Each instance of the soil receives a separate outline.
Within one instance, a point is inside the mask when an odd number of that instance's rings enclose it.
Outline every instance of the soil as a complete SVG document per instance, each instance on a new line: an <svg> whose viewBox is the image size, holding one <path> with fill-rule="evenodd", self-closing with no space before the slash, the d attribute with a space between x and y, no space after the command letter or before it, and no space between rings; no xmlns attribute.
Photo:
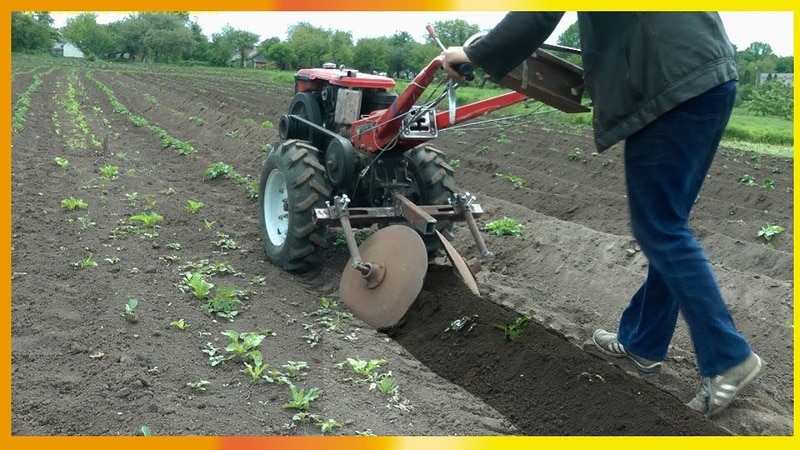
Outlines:
<svg viewBox="0 0 800 450"><path fill-rule="evenodd" d="M681 321L661 373L643 377L624 361L607 359L588 345L595 327L614 329L621 311L645 277L647 262L629 233L621 145L597 155L588 129L551 123L544 114L443 132L433 145L447 154L460 189L474 194L483 210L478 225L507 216L526 226L521 237L482 235L494 255L476 275L481 295L476 297L455 275L447 259L430 266L421 292L397 328L376 331L350 315L338 297L339 279L349 256L344 245L331 245L319 274L296 276L267 263L260 238L256 199L250 198L248 185L227 177L212 179L203 172L214 163L225 162L246 179L258 179L265 145L278 142L275 124L291 102L292 86L273 82L261 71L221 71L17 58L12 59L12 94L15 102L39 74L43 83L31 95L23 129L12 134L12 435L136 435L146 425L156 435L358 435L793 435L793 160L721 147L696 204L691 223L709 257L738 327L768 364L765 372L723 413L711 420L685 407L700 381L686 327ZM283 405L291 400L290 388L278 376L254 382L235 358L213 366L205 350L215 347L221 355L230 341L225 331L264 333L260 349L265 363L298 389L322 391L305 415ZM232 319L211 315L183 284L183 273L201 268L217 270L206 277L215 285L249 292ZM398 388L386 395L349 367L347 360L386 360L373 373L390 373ZM467 260L480 255L466 224L457 222L454 246ZM151 127L155 125L197 150L185 156L166 146ZM509 341L497 325L508 325L523 315L531 318L518 339ZM130 216L150 212L164 216L155 228L133 228ZM786 227L767 244L757 232L768 223ZM68 113L71 94L86 122L85 132ZM71 196L84 200L89 208L70 212L60 202ZM116 103L151 126L136 126L128 115L113 111ZM100 167L119 166L117 179L103 179ZM496 174L512 174L527 181L520 188ZM91 252L98 266L75 268ZM186 208L188 200L203 201L203 208L193 213ZM129 297L139 301L131 316L124 313ZM54 162L56 156L70 161L65 171ZM755 178L752 186L740 181L745 173ZM170 323L181 319L189 326L182 330ZM334 242L340 230L331 228L328 241ZM331 418L342 427L322 427Z"/></svg>

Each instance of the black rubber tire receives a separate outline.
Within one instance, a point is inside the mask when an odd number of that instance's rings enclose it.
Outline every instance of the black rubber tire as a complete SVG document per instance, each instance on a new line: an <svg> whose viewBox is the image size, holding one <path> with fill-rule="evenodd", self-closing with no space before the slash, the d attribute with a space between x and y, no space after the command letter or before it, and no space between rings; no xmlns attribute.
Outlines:
<svg viewBox="0 0 800 450"><path fill-rule="evenodd" d="M326 236L326 227L313 222L312 212L313 208L323 208L331 193L331 188L326 179L324 166L320 163L318 150L307 142L295 140L288 140L277 145L268 155L262 164L259 186L259 210L260 230L264 248L268 259L271 263L288 271L300 273L305 273L319 268L323 262L323 250L328 247Z"/></svg>
<svg viewBox="0 0 800 450"><path fill-rule="evenodd" d="M406 152L404 158L408 165L408 169L417 186L418 192L415 198L409 198L415 203L421 205L446 205L448 200L457 190L453 175L455 170L444 160L444 153L428 145L421 145ZM426 247L430 263L437 257L444 256L445 251L441 242L435 234L426 236L420 232ZM447 220L439 220L436 225L436 229L450 241L454 240L454 222Z"/></svg>
<svg viewBox="0 0 800 450"><path fill-rule="evenodd" d="M318 125L322 126L322 116L321 107L315 96L310 92L300 92L294 96L289 108L289 114L298 116ZM320 133L305 124L301 125L303 131L300 135L299 138L309 142L318 147L325 138Z"/></svg>

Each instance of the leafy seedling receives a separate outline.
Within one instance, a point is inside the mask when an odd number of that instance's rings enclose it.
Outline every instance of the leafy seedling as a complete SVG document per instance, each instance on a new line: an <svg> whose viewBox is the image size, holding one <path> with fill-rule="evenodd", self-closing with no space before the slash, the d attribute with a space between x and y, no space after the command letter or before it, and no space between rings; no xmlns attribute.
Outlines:
<svg viewBox="0 0 800 450"><path fill-rule="evenodd" d="M186 323L184 319L181 319L173 321L170 322L170 326L172 326L182 331L189 327L190 325Z"/></svg>
<svg viewBox="0 0 800 450"><path fill-rule="evenodd" d="M527 181L522 178L514 175L509 173L509 174L496 173L495 176L503 178L509 181L513 184L515 188L519 188L523 186L526 182Z"/></svg>
<svg viewBox="0 0 800 450"><path fill-rule="evenodd" d="M146 426L142 426L140 429L140 434L143 436L152 436L151 430Z"/></svg>
<svg viewBox="0 0 800 450"><path fill-rule="evenodd" d="M393 394L398 388L398 386L392 377L391 372L387 372L376 376L370 386L370 389L376 389L382 393L388 395Z"/></svg>
<svg viewBox="0 0 800 450"><path fill-rule="evenodd" d="M292 400L282 405L284 409L296 409L302 411L308 411L310 407L310 403L315 400L320 396L321 392L318 388L314 387L310 388L307 392L303 389L299 389L293 384L289 384Z"/></svg>
<svg viewBox="0 0 800 450"><path fill-rule="evenodd" d="M751 186L756 184L755 182L755 178L748 174L744 174L738 181L742 184Z"/></svg>
<svg viewBox="0 0 800 450"><path fill-rule="evenodd" d="M759 230L758 234L757 232L758 237L762 237L764 239L768 246L773 247L772 241L773 237L783 232L785 228L779 225L773 225L767 224Z"/></svg>
<svg viewBox="0 0 800 450"><path fill-rule="evenodd" d="M347 358L346 360L334 365L335 368L342 370L347 363L353 371L357 374L364 377L368 377L371 372L379 368L388 361L384 359L372 359L368 361L359 359Z"/></svg>
<svg viewBox="0 0 800 450"><path fill-rule="evenodd" d="M286 369L290 378L296 378L302 375L302 371L309 369L309 367L306 362L302 361L286 361L288 362L281 367Z"/></svg>
<svg viewBox="0 0 800 450"><path fill-rule="evenodd" d="M330 418L324 421L318 421L314 424L320 428L322 433L324 434L328 432L332 432L335 428L336 429L342 428L342 424L333 419Z"/></svg>
<svg viewBox="0 0 800 450"><path fill-rule="evenodd" d="M136 205L136 202L138 194L137 192L134 192L130 193L126 193L125 195L129 205L130 206L132 207Z"/></svg>
<svg viewBox="0 0 800 450"><path fill-rule="evenodd" d="M66 174L67 169L69 165L69 164L68 160L60 157L55 157L54 160L57 165L62 169L64 174Z"/></svg>
<svg viewBox="0 0 800 450"><path fill-rule="evenodd" d="M510 341L516 340L522 333L525 326L530 320L530 317L526 316L518 317L515 322L509 325L501 325L495 324L494 327L500 329L504 332L506 339Z"/></svg>
<svg viewBox="0 0 800 450"><path fill-rule="evenodd" d="M74 197L70 197L61 200L61 206L69 210L69 211L73 211L77 209L84 209L88 208L88 204L82 200Z"/></svg>
<svg viewBox="0 0 800 450"><path fill-rule="evenodd" d="M520 236L525 227L517 222L513 219L504 216L503 218L489 223L485 225L484 230L488 232L490 235L501 236Z"/></svg>
<svg viewBox="0 0 800 450"><path fill-rule="evenodd" d="M94 260L94 255L90 252L83 260L73 263L73 266L82 269L93 267L97 266L97 264Z"/></svg>
<svg viewBox="0 0 800 450"><path fill-rule="evenodd" d="M195 213L204 207L204 203L200 201L188 200L187 203L186 209L191 213Z"/></svg>
<svg viewBox="0 0 800 450"><path fill-rule="evenodd" d="M251 332L239 333L233 330L226 330L220 334L227 336L231 341L225 349L225 350L234 354L239 357L246 357L252 352L257 350L266 336L259 333Z"/></svg>
<svg viewBox="0 0 800 450"><path fill-rule="evenodd" d="M188 273L187 271L184 275L184 284L190 288L195 297L201 300L207 299L214 284L205 280L201 272Z"/></svg>
<svg viewBox="0 0 800 450"><path fill-rule="evenodd" d="M134 318L135 310L138 305L138 300L132 297L128 299L128 300L125 306L125 310L122 314L122 316L129 320Z"/></svg>
<svg viewBox="0 0 800 450"><path fill-rule="evenodd" d="M111 180L117 179L119 174L119 169L117 166L107 165L108 166L100 167L99 171L101 175L104 179Z"/></svg>
<svg viewBox="0 0 800 450"><path fill-rule="evenodd" d="M252 364L246 361L244 363L245 368L241 370L251 376L253 382L255 382L262 378L264 372L270 365L263 363L263 356L261 352L257 350L253 350L248 353L249 356L252 361Z"/></svg>
<svg viewBox="0 0 800 450"><path fill-rule="evenodd" d="M188 382L186 385L192 389L201 391L205 391L206 390L206 386L210 384L210 382L205 380L198 380L200 381Z"/></svg>
<svg viewBox="0 0 800 450"><path fill-rule="evenodd" d="M163 221L164 217L154 212L150 212L131 216L129 219L132 222L139 221L144 226L148 228L155 228L159 222Z"/></svg>

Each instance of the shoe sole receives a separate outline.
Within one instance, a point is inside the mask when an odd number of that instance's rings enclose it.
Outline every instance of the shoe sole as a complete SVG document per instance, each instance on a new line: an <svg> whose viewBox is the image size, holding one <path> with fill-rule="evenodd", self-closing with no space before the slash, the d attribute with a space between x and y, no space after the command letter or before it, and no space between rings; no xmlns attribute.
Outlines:
<svg viewBox="0 0 800 450"><path fill-rule="evenodd" d="M637 370L643 373L648 374L658 373L661 369L662 363L658 362L650 365L643 365L630 355L611 352L602 347L596 340L593 334L592 340L596 347L602 352L607 355L618 358L626 358L635 366Z"/></svg>
<svg viewBox="0 0 800 450"><path fill-rule="evenodd" d="M706 415L710 417L727 408L744 388L757 377L763 371L764 365L763 361L760 356L756 355L757 360L757 364L754 370L749 373L744 379L735 386L728 384L719 387L725 390L716 389L712 385L709 401L709 409ZM715 403L716 398L722 401L719 403Z"/></svg>

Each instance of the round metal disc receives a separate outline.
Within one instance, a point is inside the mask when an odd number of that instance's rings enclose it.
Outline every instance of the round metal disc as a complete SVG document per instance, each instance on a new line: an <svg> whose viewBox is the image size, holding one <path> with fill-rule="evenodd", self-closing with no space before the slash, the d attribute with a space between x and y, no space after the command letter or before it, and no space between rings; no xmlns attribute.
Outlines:
<svg viewBox="0 0 800 450"><path fill-rule="evenodd" d="M374 265L374 270L382 271L382 279L366 277L352 266L353 261L351 257L341 277L339 292L340 298L356 316L369 325L377 329L391 327L400 321L421 291L428 264L427 252L423 240L414 229L401 225L393 225L381 229L373 234L359 247L362 263Z"/></svg>
<svg viewBox="0 0 800 450"><path fill-rule="evenodd" d="M436 229L436 234L442 242L448 256L459 274L461 279L476 296L481 297L480 292L473 274L468 265L449 241Z"/></svg>

